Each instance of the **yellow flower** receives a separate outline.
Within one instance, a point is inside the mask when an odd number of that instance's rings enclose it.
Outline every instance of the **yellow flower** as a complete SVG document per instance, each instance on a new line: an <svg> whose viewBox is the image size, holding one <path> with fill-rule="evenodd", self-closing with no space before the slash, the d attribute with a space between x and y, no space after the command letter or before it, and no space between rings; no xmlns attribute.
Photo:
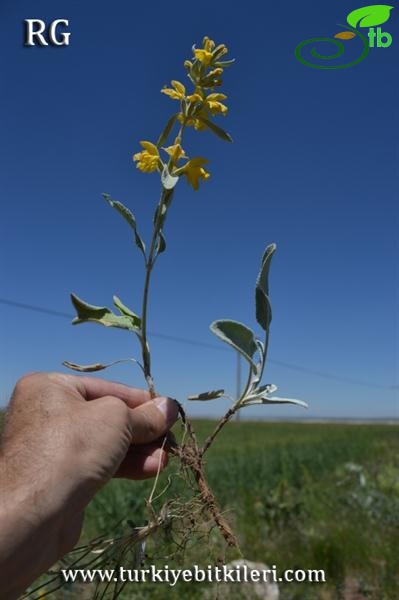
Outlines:
<svg viewBox="0 0 399 600"><path fill-rule="evenodd" d="M209 72L207 76L208 78L213 77L220 77L223 73L223 68L215 68Z"/></svg>
<svg viewBox="0 0 399 600"><path fill-rule="evenodd" d="M228 108L220 101L226 99L227 97L226 95L218 93L212 93L206 97L205 102L206 106L212 115L221 114L225 116L227 114Z"/></svg>
<svg viewBox="0 0 399 600"><path fill-rule="evenodd" d="M211 66L212 62L220 59L220 57L227 53L227 48L223 43L215 48L215 41L211 40L206 36L203 40L203 48L199 49L194 49L194 57L198 60L205 66Z"/></svg>
<svg viewBox="0 0 399 600"><path fill-rule="evenodd" d="M187 95L187 100L192 103L202 102L202 98L200 94L196 92L192 94L188 96Z"/></svg>
<svg viewBox="0 0 399 600"><path fill-rule="evenodd" d="M211 52L214 50L215 46L215 42L212 40L207 36L206 35L203 39L203 43L204 47L205 50Z"/></svg>
<svg viewBox="0 0 399 600"><path fill-rule="evenodd" d="M212 60L213 56L212 52L209 52L203 49L195 49L194 51L194 55L196 59L200 61L203 65L208 66L209 66Z"/></svg>
<svg viewBox="0 0 399 600"><path fill-rule="evenodd" d="M198 131L207 129L207 126L198 118L193 117L191 118L185 118L183 114L181 113L179 114L178 114L177 118L180 123L184 122L187 127L194 127L194 129ZM198 116L205 118L209 117L205 110L201 110L200 112L199 110Z"/></svg>
<svg viewBox="0 0 399 600"><path fill-rule="evenodd" d="M167 147L163 148L171 157L174 164L175 164L182 158L186 158L186 155L184 150L179 143L175 143L174 145Z"/></svg>
<svg viewBox="0 0 399 600"><path fill-rule="evenodd" d="M196 59L200 61L203 65L208 66L211 62L213 58L213 51L215 46L215 42L206 36L203 39L203 49L194 49L194 55Z"/></svg>
<svg viewBox="0 0 399 600"><path fill-rule="evenodd" d="M178 81L172 79L171 83L173 88L169 88L165 87L161 89L161 93L163 93L176 100L183 100L185 97L186 90L184 85Z"/></svg>
<svg viewBox="0 0 399 600"><path fill-rule="evenodd" d="M198 157L190 160L179 171L186 176L187 180L192 186L194 190L198 190L199 186L199 179L207 180L211 175L202 167L209 162L204 158Z"/></svg>
<svg viewBox="0 0 399 600"><path fill-rule="evenodd" d="M160 158L157 146L149 141L141 141L140 143L144 150L138 153L134 154L133 159L137 164L137 168L142 171L148 173L154 172L160 164Z"/></svg>

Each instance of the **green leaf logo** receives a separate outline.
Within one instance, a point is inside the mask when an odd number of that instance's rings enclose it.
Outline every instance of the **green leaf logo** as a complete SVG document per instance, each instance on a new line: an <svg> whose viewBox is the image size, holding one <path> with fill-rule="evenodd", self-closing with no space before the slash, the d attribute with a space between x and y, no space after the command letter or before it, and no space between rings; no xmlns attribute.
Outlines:
<svg viewBox="0 0 399 600"><path fill-rule="evenodd" d="M355 10L350 13L347 18L349 25L355 28L358 26L363 27L373 27L385 23L389 19L391 10L394 6L382 5L370 5L372 6L363 7Z"/></svg>

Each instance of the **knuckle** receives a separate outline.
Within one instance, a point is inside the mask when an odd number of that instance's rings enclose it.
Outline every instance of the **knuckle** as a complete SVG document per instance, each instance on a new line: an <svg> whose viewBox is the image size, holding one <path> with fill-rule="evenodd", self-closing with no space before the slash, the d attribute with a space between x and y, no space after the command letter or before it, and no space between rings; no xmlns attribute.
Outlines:
<svg viewBox="0 0 399 600"><path fill-rule="evenodd" d="M33 372L23 375L16 383L15 388L15 392L23 391L31 387L31 385L38 382L42 380L44 374L39 372Z"/></svg>
<svg viewBox="0 0 399 600"><path fill-rule="evenodd" d="M129 423L129 409L127 405L122 400L117 397L113 396L107 396L103 398L103 405L109 419L110 417L114 423L120 425L125 423Z"/></svg>
<svg viewBox="0 0 399 600"><path fill-rule="evenodd" d="M104 399L107 405L107 409L120 413L122 415L126 414L127 410L127 407L125 403L121 400L115 396L106 396Z"/></svg>
<svg viewBox="0 0 399 600"><path fill-rule="evenodd" d="M160 421L160 415L158 409L153 405L148 404L146 407L147 410L144 410L145 424L146 432L149 438L156 439L162 433L162 429Z"/></svg>

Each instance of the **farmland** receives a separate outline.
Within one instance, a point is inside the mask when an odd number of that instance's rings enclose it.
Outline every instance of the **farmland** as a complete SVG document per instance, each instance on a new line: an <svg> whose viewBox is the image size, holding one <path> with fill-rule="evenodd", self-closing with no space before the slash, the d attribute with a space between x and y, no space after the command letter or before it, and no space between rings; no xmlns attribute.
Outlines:
<svg viewBox="0 0 399 600"><path fill-rule="evenodd" d="M288 569L325 569L327 583L288 583L280 585L280 599L285 600L333 600L344 599L393 600L399 597L399 439L399 425L377 425L239 422L229 424L209 452L206 468L208 480L237 536L242 554L246 559L277 566L279 572ZM114 480L99 493L87 510L82 540L86 541L102 534L109 534L127 527L126 517L133 526L142 526L148 517L145 506L153 481L135 482ZM224 545L216 528L200 539L194 535L182 549L175 545L173 523L170 530L158 532L147 544L147 564L168 565L172 567L208 564L224 557L229 559L237 557L237 552L230 551L224 556ZM127 585L120 598L204 598L202 585L181 583L172 589L163 584ZM89 588L73 585L49 597L68 599L90 597ZM160 507L166 498L177 494L188 495L185 483L180 477L172 477L171 487L155 506ZM157 488L161 490L176 470L176 462L172 459L166 471L161 475ZM208 421L195 421L195 428L200 438L204 438L214 425ZM215 590L207 587L208 598L216 597Z"/></svg>

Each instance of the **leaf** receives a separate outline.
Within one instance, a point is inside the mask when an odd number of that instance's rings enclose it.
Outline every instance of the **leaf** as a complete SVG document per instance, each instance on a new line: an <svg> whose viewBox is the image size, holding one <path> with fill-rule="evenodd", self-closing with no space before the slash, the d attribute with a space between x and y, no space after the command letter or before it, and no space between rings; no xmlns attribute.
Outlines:
<svg viewBox="0 0 399 600"><path fill-rule="evenodd" d="M345 31L337 34L333 37L340 39L347 40L356 37L356 34L352 31Z"/></svg>
<svg viewBox="0 0 399 600"><path fill-rule="evenodd" d="M228 320L218 320L213 322L210 326L211 331L218 337L233 347L245 357L255 370L256 366L253 361L252 358L257 349L254 334L249 328L239 322Z"/></svg>
<svg viewBox="0 0 399 600"><path fill-rule="evenodd" d="M296 399L282 398L269 395L273 393L277 390L277 386L274 384L265 384L256 389L249 395L244 399L243 405L270 404L282 404L286 403L298 405L308 409L307 403L301 400Z"/></svg>
<svg viewBox="0 0 399 600"><path fill-rule="evenodd" d="M140 249L146 259L145 250L145 246L144 242L138 233L136 229L134 232L135 238L135 242L138 248Z"/></svg>
<svg viewBox="0 0 399 600"><path fill-rule="evenodd" d="M130 317L136 322L139 328L141 324L141 320L139 316L132 311L125 305L122 302L115 294L113 297L113 302L115 306L120 312L123 315Z"/></svg>
<svg viewBox="0 0 399 600"><path fill-rule="evenodd" d="M356 28L357 26L364 27L371 27L383 24L389 19L391 10L394 6L382 5L371 5L354 10L348 15L347 20L350 26Z"/></svg>
<svg viewBox="0 0 399 600"><path fill-rule="evenodd" d="M98 323L107 327L114 327L126 329L133 331L138 332L139 328L137 322L138 317L122 316L115 315L111 310L106 307L100 307L89 304L82 300L74 294L71 294L71 299L77 313L77 317L73 319L72 324L78 324L86 322L93 322Z"/></svg>
<svg viewBox="0 0 399 600"><path fill-rule="evenodd" d="M270 268L271 261L274 253L277 247L274 242L266 247L262 258L261 267L257 280L256 285L262 289L267 296L269 293L268 277Z"/></svg>
<svg viewBox="0 0 399 600"><path fill-rule="evenodd" d="M255 291L256 309L256 317L257 321L262 328L266 331L269 329L272 318L272 312L271 305L270 301L268 297L260 287L256 287Z"/></svg>
<svg viewBox="0 0 399 600"><path fill-rule="evenodd" d="M101 194L111 207L116 209L129 224L132 228L132 229L136 230L136 221L134 216L132 212L124 205L120 202L112 199L110 195L106 193Z"/></svg>
<svg viewBox="0 0 399 600"><path fill-rule="evenodd" d="M233 142L233 140L231 136L225 131L213 122L205 118L201 117L196 117L214 133L220 138L224 140L224 141Z"/></svg>
<svg viewBox="0 0 399 600"><path fill-rule="evenodd" d="M166 248L166 241L163 232L160 230L158 233L157 253L158 254L160 254L164 252Z"/></svg>
<svg viewBox="0 0 399 600"><path fill-rule="evenodd" d="M97 363L89 365L80 365L68 361L64 361L62 364L66 367L72 370L82 372L94 372L106 369L107 367L111 366L110 364L106 365L100 364L102 363Z"/></svg>
<svg viewBox="0 0 399 600"><path fill-rule="evenodd" d="M161 204L156 207L156 209L154 215L153 222L154 226L161 228L164 222L167 209L167 208L164 203Z"/></svg>
<svg viewBox="0 0 399 600"><path fill-rule="evenodd" d="M193 401L199 400L202 401L206 401L222 397L224 395L224 391L223 389L219 389L198 394L199 395L193 395L188 397L188 400Z"/></svg>
<svg viewBox="0 0 399 600"><path fill-rule="evenodd" d="M176 113L169 119L164 129L159 137L157 142L156 145L158 148L162 146L166 141L177 119L178 113Z"/></svg>
<svg viewBox="0 0 399 600"><path fill-rule="evenodd" d="M174 190L172 189L168 190L163 188L162 194L160 202L156 208L153 219L154 226L158 231L162 229L165 223L167 212L171 204L173 197Z"/></svg>
<svg viewBox="0 0 399 600"><path fill-rule="evenodd" d="M136 244L145 257L145 245L143 241L137 231L137 227L135 218L132 212L122 203L118 201L112 199L110 195L104 192L102 195L108 204L118 212L127 222L134 231L135 241Z"/></svg>
<svg viewBox="0 0 399 600"><path fill-rule="evenodd" d="M270 325L272 318L272 313L271 304L268 296L269 292L269 286L268 279L271 261L276 248L276 244L269 244L266 248L262 258L261 268L256 283L255 297L256 303L256 318L258 322L265 331L267 331Z"/></svg>
<svg viewBox="0 0 399 600"><path fill-rule="evenodd" d="M165 165L162 172L161 176L161 180L163 187L167 190L172 190L175 186L179 180L179 178L180 177L171 175L168 169L167 165Z"/></svg>
<svg viewBox="0 0 399 600"><path fill-rule="evenodd" d="M291 404L300 406L304 408L308 408L308 404L301 400L275 397L261 398L259 398L246 402L242 405L247 406L261 404Z"/></svg>
<svg viewBox="0 0 399 600"><path fill-rule="evenodd" d="M265 394L269 394L273 393L278 389L276 385L274 384L266 384L261 386L255 390L254 394L259 395Z"/></svg>

